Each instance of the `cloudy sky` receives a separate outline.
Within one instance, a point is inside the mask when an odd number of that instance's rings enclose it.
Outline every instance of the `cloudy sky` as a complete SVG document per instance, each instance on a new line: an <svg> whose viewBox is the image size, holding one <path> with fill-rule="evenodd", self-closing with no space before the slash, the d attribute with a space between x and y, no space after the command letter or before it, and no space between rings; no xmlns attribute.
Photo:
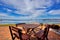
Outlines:
<svg viewBox="0 0 60 40"><path fill-rule="evenodd" d="M12 23L25 22L27 21L28 23L27 19L28 20L32 22L37 22L35 20L39 21L37 20L42 19L59 19L60 17L60 0L0 0L0 21L1 25L3 23ZM15 20L15 21L7 21L8 20ZM5 21L2 19L7 19ZM19 20L21 21L16 21L17 20ZM23 20L25 21L22 21Z"/></svg>

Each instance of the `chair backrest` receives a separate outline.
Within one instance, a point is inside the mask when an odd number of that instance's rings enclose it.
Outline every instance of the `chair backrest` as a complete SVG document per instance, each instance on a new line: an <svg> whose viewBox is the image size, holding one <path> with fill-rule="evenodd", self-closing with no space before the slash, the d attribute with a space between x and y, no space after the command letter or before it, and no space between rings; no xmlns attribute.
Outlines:
<svg viewBox="0 0 60 40"><path fill-rule="evenodd" d="M48 40L48 36L50 25L47 25L45 29L44 28L44 33L42 37L43 37L43 40L45 40L46 37L46 40Z"/></svg>
<svg viewBox="0 0 60 40"><path fill-rule="evenodd" d="M47 25L45 29L44 30L44 35L47 36L48 36L48 32L49 32L50 25Z"/></svg>
<svg viewBox="0 0 60 40"><path fill-rule="evenodd" d="M15 40L15 38L22 40L22 36L21 38L22 34L21 32L23 31L15 27L11 26L9 26L10 31L12 38L12 40Z"/></svg>
<svg viewBox="0 0 60 40"><path fill-rule="evenodd" d="M26 24L24 23L19 23L15 25L17 26L16 27L20 26L18 25Z"/></svg>

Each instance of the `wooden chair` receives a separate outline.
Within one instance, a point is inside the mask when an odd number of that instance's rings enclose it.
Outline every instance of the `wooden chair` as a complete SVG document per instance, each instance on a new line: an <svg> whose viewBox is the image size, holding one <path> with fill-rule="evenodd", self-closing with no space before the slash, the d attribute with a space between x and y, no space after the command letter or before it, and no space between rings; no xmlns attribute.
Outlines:
<svg viewBox="0 0 60 40"><path fill-rule="evenodd" d="M47 25L43 32L41 34L41 32L35 35L39 35L35 37L39 38L37 39L39 40L48 40L48 34L50 26L51 25ZM39 36L40 33L42 36Z"/></svg>
<svg viewBox="0 0 60 40"><path fill-rule="evenodd" d="M16 40L14 39L16 38L20 40L22 40L22 33L21 32L23 31L15 27L11 26L9 26L9 28L12 38L12 40Z"/></svg>
<svg viewBox="0 0 60 40"><path fill-rule="evenodd" d="M44 28L44 33L42 37L44 38L41 40L48 40L48 36L50 25L47 25L45 29Z"/></svg>

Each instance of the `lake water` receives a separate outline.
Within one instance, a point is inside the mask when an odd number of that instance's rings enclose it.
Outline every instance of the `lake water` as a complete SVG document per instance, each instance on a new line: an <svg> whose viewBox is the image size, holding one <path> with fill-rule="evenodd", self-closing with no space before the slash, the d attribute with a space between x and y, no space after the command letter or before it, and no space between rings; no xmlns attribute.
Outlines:
<svg viewBox="0 0 60 40"><path fill-rule="evenodd" d="M60 23L60 19L35 19L25 20L13 19L0 19L0 24L11 24L15 23L13 24L20 23L54 23L52 24Z"/></svg>

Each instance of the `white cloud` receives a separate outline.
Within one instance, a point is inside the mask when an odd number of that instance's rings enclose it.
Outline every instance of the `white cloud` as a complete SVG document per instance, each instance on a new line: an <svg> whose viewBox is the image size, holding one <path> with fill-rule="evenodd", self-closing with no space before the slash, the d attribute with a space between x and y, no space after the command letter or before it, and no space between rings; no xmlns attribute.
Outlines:
<svg viewBox="0 0 60 40"><path fill-rule="evenodd" d="M7 8L7 10L6 8L7 12L12 12L12 10Z"/></svg>
<svg viewBox="0 0 60 40"><path fill-rule="evenodd" d="M60 3L60 0L56 0L57 3Z"/></svg>
<svg viewBox="0 0 60 40"><path fill-rule="evenodd" d="M9 16L7 14L1 13L0 12L0 16Z"/></svg>
<svg viewBox="0 0 60 40"><path fill-rule="evenodd" d="M35 10L30 13L34 13L29 15L30 16L23 16L22 18L22 16L18 18L23 19L34 19L39 16L43 14L44 14L45 10Z"/></svg>
<svg viewBox="0 0 60 40"><path fill-rule="evenodd" d="M1 3L0 5L2 5Z"/></svg>
<svg viewBox="0 0 60 40"><path fill-rule="evenodd" d="M49 13L52 15L60 14L60 10L51 10Z"/></svg>
<svg viewBox="0 0 60 40"><path fill-rule="evenodd" d="M8 14L0 12L0 19L15 19L15 17L13 16L9 16Z"/></svg>
<svg viewBox="0 0 60 40"><path fill-rule="evenodd" d="M44 8L52 6L53 3L52 0L35 0L32 2L34 7L39 8Z"/></svg>
<svg viewBox="0 0 60 40"><path fill-rule="evenodd" d="M27 8L24 6L26 6L23 0L2 0L5 4L12 5L19 10L22 9Z"/></svg>
<svg viewBox="0 0 60 40"><path fill-rule="evenodd" d="M43 0L32 0L34 1L26 0L1 0L6 4L15 6L13 7L17 9L16 14L18 14L29 15L29 16L24 17L26 16L22 17L19 18L34 18L44 13L46 11L44 10L34 10L34 8L44 8L49 7L53 4L52 0L47 0L49 1ZM10 11L10 10L9 9L9 11ZM31 15L30 16L30 14L31 14Z"/></svg>
<svg viewBox="0 0 60 40"><path fill-rule="evenodd" d="M13 7L17 9L17 11L14 11L14 13L19 14L26 15L30 15L28 16L22 16L18 17L10 16L6 15L6 14L2 14L0 15L5 15L7 16L5 16L8 20L8 18L15 19L34 19L43 14L45 14L46 9L45 11L45 9L37 10L33 9L36 8L43 8L50 7L52 4L53 6L53 4L52 0L31 0L33 1L27 0L2 0L5 4L15 6ZM53 11L48 12L50 13L55 14L57 14L57 13L54 9ZM6 9L8 12L9 15L9 12L12 12L12 10L8 9ZM56 10L59 12L60 12L60 11ZM58 13L58 14L59 14L60 13Z"/></svg>

